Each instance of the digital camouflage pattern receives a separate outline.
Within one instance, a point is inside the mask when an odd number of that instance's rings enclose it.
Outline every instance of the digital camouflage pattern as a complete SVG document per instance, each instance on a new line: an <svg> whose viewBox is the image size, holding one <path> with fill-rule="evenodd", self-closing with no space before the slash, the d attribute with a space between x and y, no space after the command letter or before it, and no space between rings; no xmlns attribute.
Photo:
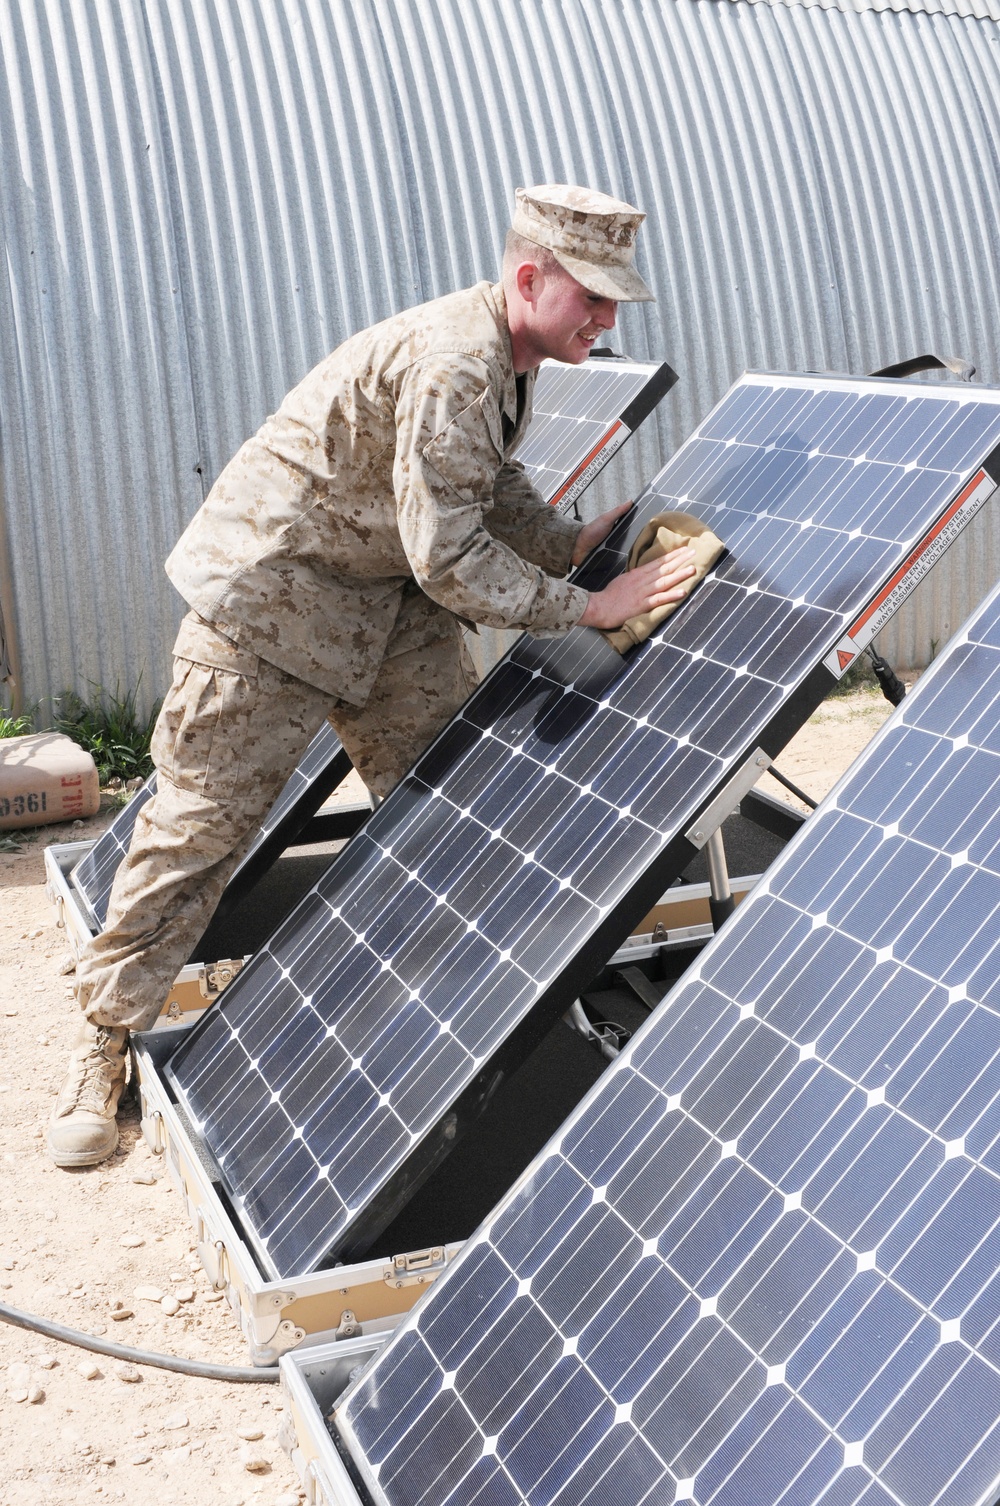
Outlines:
<svg viewBox="0 0 1000 1506"><path fill-rule="evenodd" d="M588 290L617 301L655 301L655 297L633 266L637 233L646 215L630 204L594 190L572 185L557 184L516 189L516 207L512 228L519 236L551 251L557 262Z"/></svg>
<svg viewBox="0 0 1000 1506"><path fill-rule="evenodd" d="M515 379L502 286L484 283L395 316L350 338L312 371L228 464L166 563L168 575L189 605L240 644L310 685L359 707L367 701L382 663L408 580L457 617L494 627L564 633L581 618L588 593L564 581L580 526L546 505L512 457L530 418L533 374Z"/></svg>
<svg viewBox="0 0 1000 1506"><path fill-rule="evenodd" d="M587 607L588 593L564 580L580 527L544 503L512 456L530 420L533 373L515 378L502 288L485 283L406 312L349 339L309 374L227 466L167 561L168 575L192 607L175 644L175 673L153 735L158 791L141 811L111 894L107 924L77 965L77 997L92 1024L148 1029L260 823L325 715L329 717L369 790L384 796L464 701L476 681L458 620L553 633L568 631Z"/></svg>
<svg viewBox="0 0 1000 1506"><path fill-rule="evenodd" d="M233 871L326 714L371 791L384 796L466 699L476 681L457 620L412 586L406 590L383 663L365 708L355 707L291 677L190 613L182 624L175 647L175 675L157 721L151 750L158 769L157 792L139 812L128 854L119 867L112 890L105 929L89 943L77 966L76 997L92 1023L141 1030L151 1028L175 979L208 924Z"/></svg>

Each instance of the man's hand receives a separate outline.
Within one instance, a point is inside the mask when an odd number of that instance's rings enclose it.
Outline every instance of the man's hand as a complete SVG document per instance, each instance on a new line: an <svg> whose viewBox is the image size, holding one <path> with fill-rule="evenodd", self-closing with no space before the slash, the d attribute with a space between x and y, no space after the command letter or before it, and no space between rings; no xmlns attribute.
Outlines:
<svg viewBox="0 0 1000 1506"><path fill-rule="evenodd" d="M657 607L682 600L685 593L682 583L695 574L694 551L686 544L634 570L625 572L614 579L604 590L590 594L588 604L579 622L583 625L604 629L616 629L629 619ZM606 514L595 523L618 514Z"/></svg>
<svg viewBox="0 0 1000 1506"><path fill-rule="evenodd" d="M570 565L575 567L583 563L588 554L598 545L603 542L619 519L633 507L632 502L626 502L596 518L582 527L577 537Z"/></svg>

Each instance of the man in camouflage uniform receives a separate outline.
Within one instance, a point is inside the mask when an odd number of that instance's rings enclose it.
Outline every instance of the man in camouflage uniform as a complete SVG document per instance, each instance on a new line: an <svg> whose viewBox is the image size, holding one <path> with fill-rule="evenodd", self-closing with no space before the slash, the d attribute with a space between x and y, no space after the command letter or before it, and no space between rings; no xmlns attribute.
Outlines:
<svg viewBox="0 0 1000 1506"><path fill-rule="evenodd" d="M581 527L544 503L512 457L530 419L535 369L546 356L578 364L615 320L617 302L653 297L631 264L642 212L602 194L561 185L519 191L500 284L484 283L398 315L349 339L307 375L226 467L167 561L167 573L190 607L175 645L175 671L153 737L158 789L137 818L131 847L116 876L105 929L79 962L77 994L86 1021L49 1129L48 1152L59 1166L93 1165L114 1151L128 1031L149 1028L260 822L326 715L371 791L384 796L465 699L475 683L460 621L560 635L579 623L607 628L676 597L692 568L690 551L680 550L591 594L562 577L608 534L624 507Z"/></svg>

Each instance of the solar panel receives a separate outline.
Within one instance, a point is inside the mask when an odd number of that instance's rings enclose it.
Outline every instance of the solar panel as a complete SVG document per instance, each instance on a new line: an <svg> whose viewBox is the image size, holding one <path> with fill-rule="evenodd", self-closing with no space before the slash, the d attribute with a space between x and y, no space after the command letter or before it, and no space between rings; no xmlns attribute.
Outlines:
<svg viewBox="0 0 1000 1506"><path fill-rule="evenodd" d="M596 584L620 567L631 536L658 510L680 507L697 512L731 548L715 572L652 639L624 660L596 632L578 628L561 640L522 638L177 1051L167 1072L206 1145L264 1267L281 1276L361 1255L486 1100L497 1079L565 1009L705 840L713 824L704 814L721 800L728 810L831 687L834 666L921 574L940 541L995 491L999 455L980 468L1000 439L1000 393L844 379L748 376L742 379L644 494L636 513L578 577Z"/></svg>
<svg viewBox="0 0 1000 1506"><path fill-rule="evenodd" d="M650 413L678 378L668 365L652 366L615 357L593 357L574 367L553 361L543 361L535 387L532 421L517 456L540 493L553 505L568 512L599 472Z"/></svg>
<svg viewBox="0 0 1000 1506"><path fill-rule="evenodd" d="M593 358L573 368L554 361L543 362L535 385L532 419L517 456L543 497L567 512L599 472L651 412L678 378L666 363L636 363L620 358ZM287 847L293 844L317 810L351 769L336 733L326 725L317 732L233 876L217 910L220 915L252 887ZM72 871L71 880L97 932L104 928L114 875L130 844L137 815L156 789L154 773Z"/></svg>
<svg viewBox="0 0 1000 1506"><path fill-rule="evenodd" d="M376 1506L582 1506L583 1501L619 1506L988 1506L1000 1497L1000 994L1000 591L994 591L754 890L344 1400L335 1419Z"/></svg>

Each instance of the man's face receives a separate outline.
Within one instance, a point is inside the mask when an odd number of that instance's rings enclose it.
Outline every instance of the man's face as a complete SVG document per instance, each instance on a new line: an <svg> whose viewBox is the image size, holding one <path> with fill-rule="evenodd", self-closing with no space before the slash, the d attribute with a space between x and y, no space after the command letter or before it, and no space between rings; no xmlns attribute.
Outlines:
<svg viewBox="0 0 1000 1506"><path fill-rule="evenodd" d="M585 360L601 334L615 326L617 301L588 291L560 266L546 271L533 311L532 332L537 349L546 356L562 362L578 364Z"/></svg>

